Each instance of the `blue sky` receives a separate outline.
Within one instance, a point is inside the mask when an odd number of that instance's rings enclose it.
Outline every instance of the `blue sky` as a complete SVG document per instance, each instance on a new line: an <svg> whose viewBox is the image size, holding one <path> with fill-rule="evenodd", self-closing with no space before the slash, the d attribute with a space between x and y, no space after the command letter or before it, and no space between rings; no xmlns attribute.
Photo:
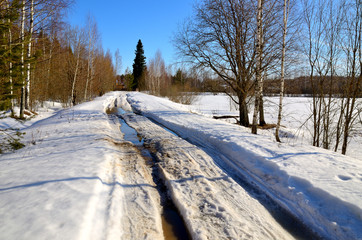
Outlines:
<svg viewBox="0 0 362 240"><path fill-rule="evenodd" d="M171 40L174 32L177 31L178 26L185 19L192 14L192 6L196 0L75 0L75 4L69 12L68 17L68 22L73 25L83 26L85 24L87 15L91 14L96 20L103 44L104 50L110 49L113 55L118 47L123 60L122 73L128 66L131 70L135 54L134 54L138 40L141 39L144 47L145 55L148 60L154 57L156 51L159 49L161 52L166 64L171 64L177 61L174 48Z"/></svg>

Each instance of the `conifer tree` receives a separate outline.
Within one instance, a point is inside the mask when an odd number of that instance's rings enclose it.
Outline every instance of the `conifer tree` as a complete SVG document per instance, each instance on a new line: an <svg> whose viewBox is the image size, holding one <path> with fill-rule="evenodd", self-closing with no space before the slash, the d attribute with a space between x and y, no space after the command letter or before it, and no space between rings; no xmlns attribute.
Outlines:
<svg viewBox="0 0 362 240"><path fill-rule="evenodd" d="M1 6L0 17L1 18L0 23L0 89L0 111L4 111L11 110L13 113L13 105L12 103L13 99L17 97L18 88L22 86L21 76L19 74L20 51L21 49L19 44L13 40L11 32L15 22L18 20L19 16L18 12L22 5L16 0L15 0L10 3L9 1L4 2Z"/></svg>
<svg viewBox="0 0 362 240"><path fill-rule="evenodd" d="M140 84L142 81L142 77L143 79L146 67L146 64L143 47L141 40L139 40L136 49L135 54L136 54L133 65L133 77L134 77L132 85L132 90L135 90L140 88Z"/></svg>

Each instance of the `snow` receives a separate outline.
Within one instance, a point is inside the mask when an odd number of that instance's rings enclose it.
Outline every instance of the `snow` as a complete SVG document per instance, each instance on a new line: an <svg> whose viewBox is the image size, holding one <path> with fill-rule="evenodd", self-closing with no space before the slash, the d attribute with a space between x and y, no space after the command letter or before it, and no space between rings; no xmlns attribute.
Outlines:
<svg viewBox="0 0 362 240"><path fill-rule="evenodd" d="M119 131L119 126L109 119L105 112L109 105L113 107L117 94L112 93L88 103L82 104L73 108L53 112L50 117L39 121L34 119L24 125L33 124L22 129L26 133L25 137L26 147L15 152L1 155L0 162L0 239L119 239L123 236L127 239L162 239L161 220L158 213L157 197L152 198L155 190L142 186L146 173L133 174L132 178L122 175L123 161L135 161L139 158L136 150L122 145L122 136ZM128 208L129 202L143 208L146 212L139 213L136 208ZM137 191L130 186L136 185L146 189L142 192ZM128 231L127 227L132 228L138 225L136 233ZM3 125L12 125L12 120L2 119L11 122Z"/></svg>
<svg viewBox="0 0 362 240"><path fill-rule="evenodd" d="M135 111L165 126L191 142L208 149L215 149L228 158L219 164L224 168L246 174L271 196L308 225L326 237L334 239L362 239L362 184L362 161L329 151L306 145L299 145L279 144L267 137L259 135L251 135L249 130L236 125L208 118L193 113L187 107L159 98L140 93L129 93L127 98Z"/></svg>
<svg viewBox="0 0 362 240"><path fill-rule="evenodd" d="M311 131L312 127L311 110L312 98L308 97L284 97L283 102L283 108L280 135L283 141L293 145L311 145L312 141ZM199 95L194 103L186 108L190 111L210 117L215 116L229 115L238 116L238 111L235 104L233 103L227 95L221 93L217 94L204 93ZM360 147L362 144L362 123L357 120L354 129L352 132L347 150L347 155L358 159L362 160L362 148ZM265 118L267 123L276 123L277 121L279 97L264 97L264 110ZM259 130L259 134L267 136L272 140L275 138L275 128L267 130ZM250 109L249 119L252 119L252 109ZM357 102L361 107L362 102L360 98ZM235 119L225 121L235 123ZM337 121L338 117L333 119Z"/></svg>
<svg viewBox="0 0 362 240"><path fill-rule="evenodd" d="M153 152L157 152L161 174L165 181L174 202L181 213L187 225L189 231L193 239L292 239L292 236L282 228L265 208L245 190L230 177L225 174L220 168L216 166L212 158L202 150L156 125L146 118L142 116L131 113L129 114L122 114L122 116L130 126L134 127L145 139L145 144L150 147Z"/></svg>
<svg viewBox="0 0 362 240"><path fill-rule="evenodd" d="M265 135L251 135L250 130L225 121L212 119L212 115L235 114L235 110L224 95L200 97L193 106L180 105L164 99L137 92L112 92L89 102L67 109L49 102L38 111L39 115L25 122L19 122L9 118L0 119L0 128L16 127L27 133L22 140L27 146L14 152L0 155L0 239L163 239L160 198L152 177L152 171L143 158L139 149L125 138L125 133L120 132L120 124L117 118L106 114L116 107L120 107L129 112L121 114L127 123L143 136L145 145L153 152L158 160L157 164L173 201L179 210L193 239L293 239L290 233L285 230L264 205L240 185L235 176L241 175L319 234L328 239L362 239L362 163L360 159L309 146L305 141L293 138L283 144L275 143L270 132ZM292 124L296 115L288 114L284 123L288 128L283 129L292 136L296 136L297 123ZM296 111L297 107L304 106L303 114L308 110L300 98L291 109L286 106L286 112ZM162 125L175 132L177 136L157 125ZM351 147L355 153L361 150ZM132 110L142 115L133 114Z"/></svg>

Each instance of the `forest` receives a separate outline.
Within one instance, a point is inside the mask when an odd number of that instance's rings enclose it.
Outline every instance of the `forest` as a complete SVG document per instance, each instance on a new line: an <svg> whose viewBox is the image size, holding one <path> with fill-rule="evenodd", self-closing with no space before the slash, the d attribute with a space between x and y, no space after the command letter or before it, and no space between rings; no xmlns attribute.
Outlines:
<svg viewBox="0 0 362 240"><path fill-rule="evenodd" d="M96 21L91 15L87 18L83 27L71 26L64 22L64 17L72 3L70 0L57 0L53 1L41 0L1 0L0 4L1 10L1 20L0 24L1 38L0 60L1 64L0 89L0 110L6 111L10 110L14 116L22 118L38 105L46 101L53 101L60 102L68 107L104 94L114 88L115 76L115 71L112 61L112 56L109 51L105 52L102 47ZM14 112L15 105L20 109L18 114Z"/></svg>

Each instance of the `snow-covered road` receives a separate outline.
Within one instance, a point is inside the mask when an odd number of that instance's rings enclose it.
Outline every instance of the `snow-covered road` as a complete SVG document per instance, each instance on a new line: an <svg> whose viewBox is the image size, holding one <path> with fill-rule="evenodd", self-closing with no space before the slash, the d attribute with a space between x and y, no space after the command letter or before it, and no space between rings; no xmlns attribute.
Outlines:
<svg viewBox="0 0 362 240"><path fill-rule="evenodd" d="M168 101L168 100L139 93L129 93L126 98L134 111L145 116L175 132L184 139L199 146L204 146L208 149L217 149L218 155L227 157L217 164L229 172L244 175L251 182L255 182L257 186L282 207L286 209L312 229L323 237L333 239L362 239L362 177L362 161L322 149L309 146L293 146L286 144L279 144L263 136L251 134L249 129L208 118L193 113L185 106Z"/></svg>
<svg viewBox="0 0 362 240"><path fill-rule="evenodd" d="M211 157L199 148L176 136L155 124L145 117L131 113L121 115L130 126L137 130L145 140L145 145L155 153L162 176L174 202L181 213L184 220L193 239L292 239L293 237L277 223L267 210L255 199L250 196L246 191L216 165Z"/></svg>
<svg viewBox="0 0 362 240"><path fill-rule="evenodd" d="M277 204L296 217L309 228L328 239L362 239L362 188L362 164L354 159L311 147L292 147L288 145L280 145L266 138L249 134L247 129L191 113L186 106L173 103L167 100L140 93L113 92L88 103L81 104L73 108L55 111L26 122L23 127L16 123L26 134L24 140L26 147L15 152L0 155L0 239L164 239L162 212L162 197L155 181L154 167L168 189L168 193L182 216L193 239L289 239L312 236L295 233L306 229L297 229L293 232L286 231L284 222L270 205ZM143 138L141 144L152 153L155 165L149 164L143 153L127 136L121 124L126 124L135 129ZM123 108L126 112L120 113L122 120L106 113L115 108ZM0 126L12 126L13 120L0 120ZM296 222L295 228L305 227ZM161 125L177 133L173 134Z"/></svg>

